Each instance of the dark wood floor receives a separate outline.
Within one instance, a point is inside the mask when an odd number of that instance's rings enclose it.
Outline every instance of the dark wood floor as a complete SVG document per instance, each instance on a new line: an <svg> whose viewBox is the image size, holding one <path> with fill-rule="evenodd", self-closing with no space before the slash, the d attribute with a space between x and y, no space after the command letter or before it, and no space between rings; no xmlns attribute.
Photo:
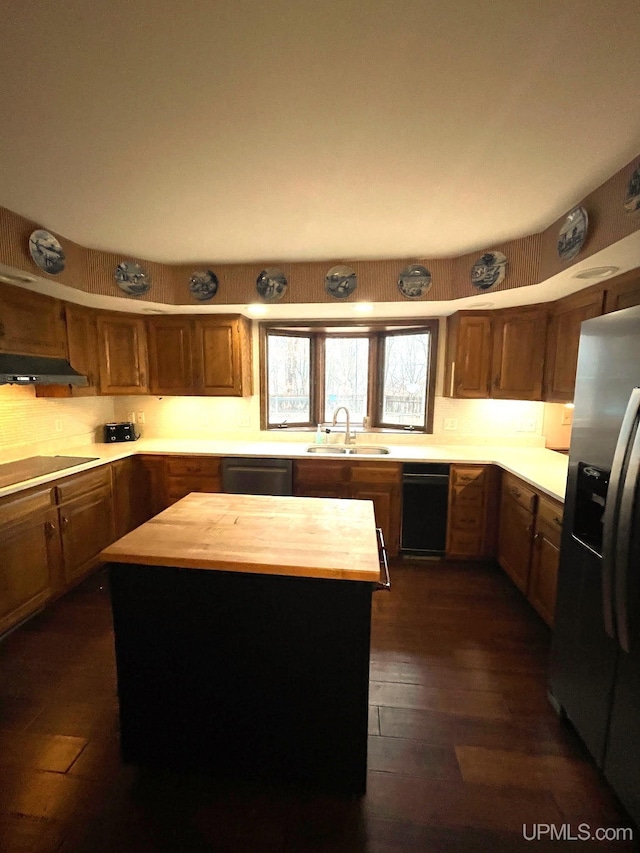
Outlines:
<svg viewBox="0 0 640 853"><path fill-rule="evenodd" d="M426 562L394 566L392 592L375 594L372 645L368 793L359 801L212 782L205 777L145 772L119 765L117 707L111 618L105 576L100 572L0 643L0 852L5 853L118 853L156 851L211 851L227 853L391 853L576 849L576 841L534 842L523 839L540 824L601 827L630 826L570 729L553 714L546 697L545 669L549 642L548 630L497 567ZM630 843L578 843L579 850L629 850Z"/></svg>

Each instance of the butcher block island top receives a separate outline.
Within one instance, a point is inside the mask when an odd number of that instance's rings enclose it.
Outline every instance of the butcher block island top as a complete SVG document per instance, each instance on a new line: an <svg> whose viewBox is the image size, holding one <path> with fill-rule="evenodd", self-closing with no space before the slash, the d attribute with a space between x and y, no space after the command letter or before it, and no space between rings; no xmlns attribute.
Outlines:
<svg viewBox="0 0 640 853"><path fill-rule="evenodd" d="M377 582L381 577L373 505L372 501L318 498L241 495L222 493L191 493L173 505L105 549L100 556L106 562L264 574L370 582Z"/></svg>

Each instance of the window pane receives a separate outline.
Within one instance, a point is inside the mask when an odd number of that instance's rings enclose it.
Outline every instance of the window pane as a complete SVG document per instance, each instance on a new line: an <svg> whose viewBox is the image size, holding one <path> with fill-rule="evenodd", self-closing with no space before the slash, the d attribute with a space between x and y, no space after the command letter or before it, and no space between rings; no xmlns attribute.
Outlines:
<svg viewBox="0 0 640 853"><path fill-rule="evenodd" d="M365 338L327 338L325 346L325 408L324 421L331 421L336 407L344 405L349 409L352 423L361 422L367 413L369 341Z"/></svg>
<svg viewBox="0 0 640 853"><path fill-rule="evenodd" d="M390 335L385 337L384 342L383 389L382 402L382 422L388 424L419 427L424 429L429 350L429 332L418 334Z"/></svg>
<svg viewBox="0 0 640 853"><path fill-rule="evenodd" d="M308 338L269 334L267 338L268 408L268 420L270 424L279 424L286 420L290 423L310 423L310 342Z"/></svg>

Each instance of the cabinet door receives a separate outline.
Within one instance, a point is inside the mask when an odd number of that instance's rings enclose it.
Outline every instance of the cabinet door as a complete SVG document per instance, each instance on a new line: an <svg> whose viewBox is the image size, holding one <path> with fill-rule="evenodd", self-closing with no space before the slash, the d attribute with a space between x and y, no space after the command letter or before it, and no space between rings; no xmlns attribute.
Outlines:
<svg viewBox="0 0 640 853"><path fill-rule="evenodd" d="M2 544L2 558L0 562L0 635L39 608L51 598L56 587L60 565L60 544L57 526L57 515L51 499L51 489L26 496L11 497L3 501L0 510L0 540Z"/></svg>
<svg viewBox="0 0 640 853"><path fill-rule="evenodd" d="M599 290L582 295L572 296L554 303L551 308L551 317L549 325L545 363L545 386L544 399L553 402L572 402L574 395L580 328L582 321L601 315L603 306L603 291Z"/></svg>
<svg viewBox="0 0 640 853"><path fill-rule="evenodd" d="M491 350L492 328L490 315L485 315L474 312L470 314L457 314L452 317L448 325L449 338L447 364L447 376L445 380L445 395L463 398L487 398L490 394Z"/></svg>
<svg viewBox="0 0 640 853"><path fill-rule="evenodd" d="M22 288L0 283L0 351L21 354L59 358L67 358L67 343L62 304L57 300Z"/></svg>
<svg viewBox="0 0 640 853"><path fill-rule="evenodd" d="M629 307L640 305L640 270L637 268L629 272L619 276L606 283L605 307L604 305L605 314Z"/></svg>
<svg viewBox="0 0 640 853"><path fill-rule="evenodd" d="M189 395L195 393L195 380L193 368L193 325L191 320L181 317L148 319L148 341L151 393L158 394Z"/></svg>
<svg viewBox="0 0 640 853"><path fill-rule="evenodd" d="M244 396L252 393L251 337L249 324L244 318L234 317L197 318L195 325L195 368L198 377L197 386L197 393L207 395L232 396Z"/></svg>
<svg viewBox="0 0 640 853"><path fill-rule="evenodd" d="M520 308L494 312L493 325L492 382L491 397L505 399L542 400L543 371L546 342L546 329L547 315L545 309Z"/></svg>
<svg viewBox="0 0 640 853"><path fill-rule="evenodd" d="M90 309L80 307L67 302L64 309L68 347L68 356L71 366L88 379L88 386L66 385L36 385L36 397L79 397L94 396L98 393L99 384L98 341L96 313Z"/></svg>
<svg viewBox="0 0 640 853"><path fill-rule="evenodd" d="M498 545L498 562L522 592L526 595L529 581L534 516L535 494L529 490L517 485L514 478L505 475L503 482L500 510Z"/></svg>
<svg viewBox="0 0 640 853"><path fill-rule="evenodd" d="M400 502L399 491L397 487L383 484L375 485L363 485L352 486L349 494L349 498L373 501L376 526L382 529L385 544L388 555L392 557L397 556L399 548L399 506Z"/></svg>
<svg viewBox="0 0 640 853"><path fill-rule="evenodd" d="M110 487L96 490L63 505L59 509L64 566L64 578L67 585L86 574L96 563L100 551L115 540L112 493Z"/></svg>
<svg viewBox="0 0 640 853"><path fill-rule="evenodd" d="M481 559L492 555L495 545L493 533L493 515L497 512L496 501L497 494L495 471L491 466L473 465L451 465L447 527L447 542L446 547L447 557L455 559Z"/></svg>
<svg viewBox="0 0 640 853"><path fill-rule="evenodd" d="M152 504L150 490L150 477L140 458L135 456L112 463L112 480L115 530L115 538L120 538L150 518L152 513Z"/></svg>
<svg viewBox="0 0 640 853"><path fill-rule="evenodd" d="M97 323L99 347L100 382L100 392L107 395L126 394L139 394L148 392L147 368L147 349L145 324L143 319L126 315L98 316Z"/></svg>
<svg viewBox="0 0 640 853"><path fill-rule="evenodd" d="M554 618L559 557L563 512L562 505L540 497L536 518L528 596L530 602L547 624L552 626Z"/></svg>
<svg viewBox="0 0 640 853"><path fill-rule="evenodd" d="M295 496L322 497L331 497L340 498L348 496L349 466L345 460L315 460L298 460L294 462L293 481L293 492Z"/></svg>

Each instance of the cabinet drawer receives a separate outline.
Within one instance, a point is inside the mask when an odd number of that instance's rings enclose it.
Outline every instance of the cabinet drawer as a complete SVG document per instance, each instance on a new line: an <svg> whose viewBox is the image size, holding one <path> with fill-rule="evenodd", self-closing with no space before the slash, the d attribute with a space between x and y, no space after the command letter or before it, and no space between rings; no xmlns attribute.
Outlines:
<svg viewBox="0 0 640 853"><path fill-rule="evenodd" d="M454 508L450 520L451 527L457 530L464 530L468 531L473 530L482 531L484 522L484 516L483 507L481 506L471 506Z"/></svg>
<svg viewBox="0 0 640 853"><path fill-rule="evenodd" d="M447 554L462 556L481 556L483 552L483 538L481 533L476 533L468 531L451 530L449 535L448 548Z"/></svg>
<svg viewBox="0 0 640 853"><path fill-rule="evenodd" d="M480 487L484 485L486 474L486 470L484 466L464 466L454 465L451 469L451 478L454 485L470 485L474 484Z"/></svg>
<svg viewBox="0 0 640 853"><path fill-rule="evenodd" d="M220 459L217 457L210 457L203 456L199 457L166 457L166 472L168 476L181 476L196 475L214 477L220 477Z"/></svg>
<svg viewBox="0 0 640 853"><path fill-rule="evenodd" d="M382 463L360 462L350 463L350 482L355 483L367 483L376 484L381 483L400 484L401 476L401 465L398 463Z"/></svg>
<svg viewBox="0 0 640 853"><path fill-rule="evenodd" d="M44 512L54 506L54 488L47 488L24 495L14 495L8 496L0 501L0 526L13 525L39 512Z"/></svg>
<svg viewBox="0 0 640 853"><path fill-rule="evenodd" d="M503 481L503 492L507 493L510 497L524 509L529 512L533 512L535 506L536 494L533 490L523 484L521 480L509 474L505 474Z"/></svg>
<svg viewBox="0 0 640 853"><path fill-rule="evenodd" d="M349 465L343 461L333 460L329 461L325 460L301 460L294 463L294 484L303 483L313 485L329 485L342 484L348 481L349 473Z"/></svg>
<svg viewBox="0 0 640 853"><path fill-rule="evenodd" d="M563 515L563 506L543 497L539 497L536 519L536 532L543 531L548 539L559 547L561 538Z"/></svg>
<svg viewBox="0 0 640 853"><path fill-rule="evenodd" d="M66 502L98 489L104 488L111 489L111 480L110 469L108 464L84 473L79 474L64 480L56 484L56 488L58 503Z"/></svg>
<svg viewBox="0 0 640 853"><path fill-rule="evenodd" d="M456 509L469 509L473 507L482 507L484 502L484 488L473 485L454 485L451 489L451 499L452 511L456 512Z"/></svg>
<svg viewBox="0 0 640 853"><path fill-rule="evenodd" d="M221 490L221 483L218 478L206 477L171 477L167 482L167 496L170 501L174 502L192 492L200 492L219 493Z"/></svg>

